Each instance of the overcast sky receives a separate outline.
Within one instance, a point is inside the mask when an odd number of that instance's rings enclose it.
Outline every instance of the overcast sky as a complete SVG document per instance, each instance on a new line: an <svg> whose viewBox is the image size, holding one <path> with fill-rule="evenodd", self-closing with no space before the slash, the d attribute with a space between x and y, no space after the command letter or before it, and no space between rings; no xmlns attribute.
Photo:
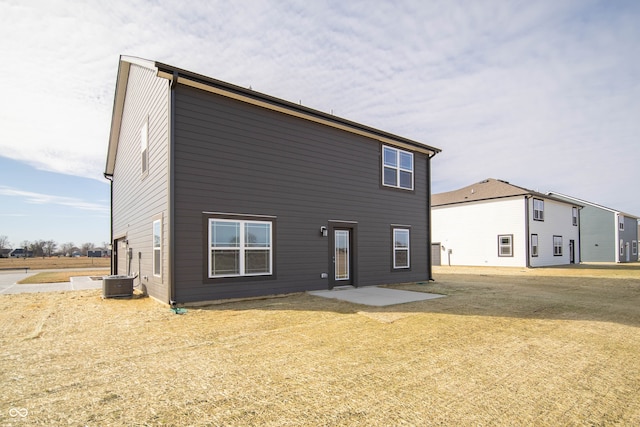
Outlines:
<svg viewBox="0 0 640 427"><path fill-rule="evenodd" d="M559 1L429 1L314 1L112 1L0 0L0 52L4 73L0 83L0 232L15 244L31 239L101 243L109 240L109 187L103 176L119 54L155 60L259 91L441 148L443 152L433 159L433 192L453 190L492 177L534 190L564 193L640 216L640 1Z"/></svg>

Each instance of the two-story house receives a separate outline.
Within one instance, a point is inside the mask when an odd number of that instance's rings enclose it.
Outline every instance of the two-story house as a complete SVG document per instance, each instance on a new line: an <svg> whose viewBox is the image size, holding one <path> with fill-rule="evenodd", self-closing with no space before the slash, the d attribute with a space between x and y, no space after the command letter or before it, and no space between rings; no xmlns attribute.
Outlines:
<svg viewBox="0 0 640 427"><path fill-rule="evenodd" d="M581 223L581 253L583 262L616 262L621 263L638 261L639 257L638 249L639 233L638 225L639 217L571 196L555 192L549 192L552 196L574 203L578 203L584 206L580 213Z"/></svg>
<svg viewBox="0 0 640 427"><path fill-rule="evenodd" d="M430 162L439 149L306 107L165 64L131 57L120 57L105 174L111 183L112 274L137 275L136 284L159 301L182 303L326 289L342 285L362 286L430 279L431 269L428 247L430 239Z"/></svg>
<svg viewBox="0 0 640 427"><path fill-rule="evenodd" d="M432 259L444 265L495 266L531 267L567 264L580 262L579 245L580 204L563 200L495 179L488 179L457 190L432 195Z"/></svg>

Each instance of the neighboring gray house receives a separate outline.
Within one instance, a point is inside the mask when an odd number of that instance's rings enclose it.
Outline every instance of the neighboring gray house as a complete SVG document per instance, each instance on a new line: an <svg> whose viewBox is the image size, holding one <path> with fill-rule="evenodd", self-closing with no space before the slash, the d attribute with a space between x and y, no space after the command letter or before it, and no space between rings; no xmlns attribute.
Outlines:
<svg viewBox="0 0 640 427"><path fill-rule="evenodd" d="M638 217L628 214L587 201L570 196L550 191L549 195L577 203L583 206L580 213L581 253L583 262L631 262L638 261L638 237L639 232L638 225Z"/></svg>
<svg viewBox="0 0 640 427"><path fill-rule="evenodd" d="M91 258L94 257L108 257L111 255L111 251L109 249L99 248L95 248L95 249L87 251L87 256Z"/></svg>
<svg viewBox="0 0 640 427"><path fill-rule="evenodd" d="M160 63L131 57L120 57L105 174L111 183L112 274L138 274L136 281L151 296L168 304L326 289L341 285L361 286L431 279L429 244L430 161L439 149L260 93Z"/></svg>

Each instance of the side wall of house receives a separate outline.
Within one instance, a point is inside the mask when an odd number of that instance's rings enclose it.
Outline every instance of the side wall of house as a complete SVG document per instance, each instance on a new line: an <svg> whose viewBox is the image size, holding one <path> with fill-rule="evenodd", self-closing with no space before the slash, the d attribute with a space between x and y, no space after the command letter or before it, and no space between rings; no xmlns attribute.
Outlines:
<svg viewBox="0 0 640 427"><path fill-rule="evenodd" d="M525 202L523 197L476 202L471 202L448 206L432 208L432 241L441 243L442 252L441 257L441 265L502 266L525 266L526 262L525 209ZM513 256L499 256L498 235L513 235Z"/></svg>
<svg viewBox="0 0 640 427"><path fill-rule="evenodd" d="M619 262L635 262L638 258L637 253L633 255L633 242L635 241L637 246L638 237L637 224L637 219L632 217L626 216L620 214L623 218L624 230L619 230L618 235L618 246Z"/></svg>
<svg viewBox="0 0 640 427"><path fill-rule="evenodd" d="M529 221L530 225L529 230L530 236L537 233L538 239L538 251L539 255L536 257L530 256L530 267L557 265L564 265L570 263L570 241L574 240L574 263L580 263L579 252L580 236L579 225L573 225L572 205L548 199L544 199L544 221L533 220L533 199L530 199L529 208ZM561 238L562 244L561 256L554 252L554 236Z"/></svg>
<svg viewBox="0 0 640 427"><path fill-rule="evenodd" d="M321 227L331 228L336 221L354 227L355 235L352 247L355 282L357 286L427 280L428 276L427 254L428 246L428 158L425 154L414 153L414 192L381 186L381 143L371 139L196 89L178 85L175 91L175 172L176 246L175 255L176 301L183 302L294 292L328 288L332 269L330 250L331 235L323 237ZM208 269L209 256L208 219L213 213L227 218L262 217L273 222L273 275L264 277L243 277L210 280ZM392 270L392 230L394 224L410 228L410 269Z"/></svg>
<svg viewBox="0 0 640 427"><path fill-rule="evenodd" d="M615 231L616 226L614 213L597 207L587 205L582 208L580 212L581 240L582 262L615 262L617 249Z"/></svg>
<svg viewBox="0 0 640 427"><path fill-rule="evenodd" d="M639 262L640 260L640 220L636 220L638 221L637 224L636 229L637 227L637 237L638 235L636 246L637 250L636 251L636 258Z"/></svg>
<svg viewBox="0 0 640 427"><path fill-rule="evenodd" d="M136 65L131 65L121 127L113 179L112 213L113 217L114 257L117 264L117 274L139 275L134 282L135 286L147 291L149 295L164 302L168 302L167 251L166 251L168 215L167 205L168 185L168 96L169 84L166 79L158 78L153 71ZM160 219L162 227L161 273L158 277L153 275L153 251L152 228L154 219ZM144 134L148 134L148 172L142 173L142 139ZM148 131L143 130L148 124Z"/></svg>

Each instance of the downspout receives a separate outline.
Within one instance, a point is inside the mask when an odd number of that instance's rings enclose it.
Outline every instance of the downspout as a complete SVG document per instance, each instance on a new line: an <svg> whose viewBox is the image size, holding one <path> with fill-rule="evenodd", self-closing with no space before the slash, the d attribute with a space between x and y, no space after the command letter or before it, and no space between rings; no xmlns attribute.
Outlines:
<svg viewBox="0 0 640 427"><path fill-rule="evenodd" d="M431 203L431 159L438 153L434 152L432 155L428 155L427 162L427 208L428 215L427 240L428 247L427 248L428 281L436 281L433 277L432 266L432 253L431 255L432 247L432 234L431 230L432 226Z"/></svg>
<svg viewBox="0 0 640 427"><path fill-rule="evenodd" d="M175 89L178 79L178 73L174 70L172 79L170 81L170 88L168 100L169 121L168 126L168 145L169 143L168 168L169 185L167 198L168 210L168 226L169 230L168 235L167 253L168 265L168 301L171 306L175 306L177 303L175 299L175 257L174 253L175 237L175 224L174 191L175 187L174 166L175 154L174 150L175 142L174 132L175 118Z"/></svg>
<svg viewBox="0 0 640 427"><path fill-rule="evenodd" d="M113 175L107 174L105 171L104 178L110 181L110 243L111 247L110 266L110 274L115 276L116 272L114 270L114 261L113 238Z"/></svg>
<svg viewBox="0 0 640 427"><path fill-rule="evenodd" d="M526 268L531 268L530 257L530 238L529 231L530 233L529 214L529 201L531 196L525 194L525 244L526 264Z"/></svg>
<svg viewBox="0 0 640 427"><path fill-rule="evenodd" d="M620 244L619 231L619 213L615 213L614 218L615 241L614 243L615 253L615 257L614 261L617 263L621 263L620 252L621 248Z"/></svg>

